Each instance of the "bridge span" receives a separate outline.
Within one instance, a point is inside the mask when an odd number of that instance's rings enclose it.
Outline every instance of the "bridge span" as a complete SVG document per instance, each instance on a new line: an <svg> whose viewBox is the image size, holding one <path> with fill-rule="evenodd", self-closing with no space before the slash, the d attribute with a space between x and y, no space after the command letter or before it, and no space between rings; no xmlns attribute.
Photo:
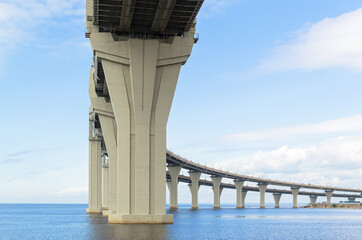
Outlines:
<svg viewBox="0 0 362 240"><path fill-rule="evenodd" d="M198 190L200 185L212 186L214 191L214 207L220 207L220 196L223 188L236 188L237 207L243 207L247 191L260 191L260 207L265 207L265 192L272 192L277 203L282 194L293 194L293 206L297 207L297 196L308 193L300 191L301 188L325 191L311 195L311 202L316 201L316 197L323 193L330 203L332 196L356 198L360 197L361 189L334 188L328 186L310 185L265 179L222 171L197 164L166 151L166 127L180 70L190 57L193 46L198 40L196 32L196 17L204 1L198 0L86 0L86 37L90 39L93 55L89 76L89 96L91 102L89 120L89 202L87 213L102 213L108 217L108 223L173 223L173 214L166 214L166 195L165 178L170 191L170 208L177 208L177 187L179 181L189 182L192 195L192 208L198 208ZM273 190L267 187L271 185L282 187L290 187L290 190ZM179 176L182 167L189 170L189 176ZM211 181L199 179L202 173L211 176ZM257 183L257 187L243 186L245 181ZM357 193L350 195L337 194L333 191L343 191ZM234 184L223 183L222 179L234 179ZM169 174L165 176L167 163Z"/></svg>
<svg viewBox="0 0 362 240"><path fill-rule="evenodd" d="M327 197L327 203L331 203L332 197L347 198L354 201L357 198L362 198L362 189L357 189L316 185L290 182L267 179L233 173L213 168L190 161L170 151L167 151L167 163L168 171L166 174L167 183L170 193L170 208L177 208L177 186L178 182L188 183L192 196L192 208L198 208L198 190L200 186L209 186L213 188L214 192L214 208L220 208L220 196L223 188L236 189L236 208L245 208L245 198L248 191L260 192L260 207L265 208L265 193L272 193L275 201L275 207L279 207L279 202L282 194L293 194L293 207L296 208L298 203L298 195L305 195L310 197L311 203L316 203L318 195ZM179 175L181 169L185 169L189 171L189 176ZM250 182L257 183L257 187L249 186L244 186L244 182ZM290 188L290 190L286 189L266 188L271 185ZM210 176L212 180L200 179L202 173ZM233 183L225 183L221 182L221 178L233 180ZM318 192L314 191L300 191L300 189L304 189L323 190ZM337 192L344 192L342 193L335 193Z"/></svg>

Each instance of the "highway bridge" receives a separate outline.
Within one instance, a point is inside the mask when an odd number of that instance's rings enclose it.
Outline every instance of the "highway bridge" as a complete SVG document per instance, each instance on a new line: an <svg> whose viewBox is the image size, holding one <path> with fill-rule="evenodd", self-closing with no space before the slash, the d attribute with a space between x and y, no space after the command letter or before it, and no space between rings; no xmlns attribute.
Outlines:
<svg viewBox="0 0 362 240"><path fill-rule="evenodd" d="M265 193L273 193L276 208L282 194L293 194L293 207L297 206L298 195L310 195L311 202L315 202L318 196L326 196L329 203L332 197L360 198L362 190L356 189L305 184L266 179L222 171L192 162L166 150L166 127L180 70L190 56L193 46L199 40L196 31L196 17L204 1L202 0L86 0L86 36L90 41L93 51L89 79L89 93L91 104L89 111L89 205L86 213L100 213L108 217L108 223L173 223L173 214L166 214L166 193L165 180L170 191L170 208L177 208L177 194L179 181L189 183L192 196L192 208L198 208L198 191L200 185L211 186L214 192L214 208L220 207L220 196L223 188L236 188L236 207L241 208L245 206L245 196L248 191L260 191L260 208L265 207ZM187 169L190 176L179 175L182 168ZM245 182L257 183L256 187L244 186ZM201 174L209 176L211 180L200 180ZM222 179L232 179L233 183L225 183ZM271 189L272 184L279 189Z"/></svg>

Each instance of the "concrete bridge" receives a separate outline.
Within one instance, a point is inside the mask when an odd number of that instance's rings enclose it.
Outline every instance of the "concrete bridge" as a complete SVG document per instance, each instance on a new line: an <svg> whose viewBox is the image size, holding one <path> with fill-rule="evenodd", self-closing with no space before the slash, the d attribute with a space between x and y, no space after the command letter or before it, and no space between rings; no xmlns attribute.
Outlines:
<svg viewBox="0 0 362 240"><path fill-rule="evenodd" d="M198 37L195 33L197 14L204 0L86 0L86 37L90 39L94 55L89 77L89 94L91 102L89 118L89 202L88 213L102 213L110 223L173 223L173 215L166 214L166 191L165 180L170 191L170 208L177 208L177 187L179 181L189 183L192 196L192 208L198 208L198 190L200 185L211 186L214 191L214 208L220 207L220 196L223 188L236 188L236 207L241 208L245 206L245 198L247 191L260 191L260 207L265 207L265 193L273 193L277 208L282 194L293 194L293 207L297 207L297 195L309 195L314 203L318 196L326 196L329 203L332 197L360 198L362 189L342 188L278 181L231 173L203 166L187 160L171 152L166 152L166 126L181 66L185 64ZM257 187L244 186L244 182L257 182ZM179 175L182 168L189 170L189 176ZM201 174L210 176L212 180L200 180ZM320 192L306 192L299 189L312 189ZM232 179L233 184L222 182L223 179ZM352 194L334 193L338 191L349 192ZM271 184L281 189L270 189Z"/></svg>

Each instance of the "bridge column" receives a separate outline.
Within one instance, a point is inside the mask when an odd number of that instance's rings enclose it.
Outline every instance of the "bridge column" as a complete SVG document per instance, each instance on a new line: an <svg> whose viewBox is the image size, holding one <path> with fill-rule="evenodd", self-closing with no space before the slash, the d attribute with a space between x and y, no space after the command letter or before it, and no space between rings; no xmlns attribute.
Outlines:
<svg viewBox="0 0 362 240"><path fill-rule="evenodd" d="M181 168L180 166L166 166L168 167L168 171L171 177L171 181L168 181L167 184L170 193L169 195L170 199L169 208L172 209L177 209L178 207L178 179Z"/></svg>
<svg viewBox="0 0 362 240"><path fill-rule="evenodd" d="M245 199L247 194L247 190L243 189L242 188L241 195L241 208L245 208Z"/></svg>
<svg viewBox="0 0 362 240"><path fill-rule="evenodd" d="M117 184L117 151L116 136L115 121L112 117L104 115L98 114L102 130L102 132L107 151L108 157L108 174L109 182L108 190L109 188L108 201L108 210L103 210L103 216L107 217L110 214L117 214L117 195L118 191Z"/></svg>
<svg viewBox="0 0 362 240"><path fill-rule="evenodd" d="M279 202L280 204L281 195L283 194L279 193L273 193L273 197L275 202L275 208L279 208L280 207Z"/></svg>
<svg viewBox="0 0 362 240"><path fill-rule="evenodd" d="M102 213L102 189L101 187L102 177L101 164L102 166L101 157L101 139L96 136L93 136L93 119L94 118L90 117L89 122L89 198L88 209L85 211L88 213Z"/></svg>
<svg viewBox="0 0 362 240"><path fill-rule="evenodd" d="M211 176L211 179L213 184L214 200L214 208L220 208L220 198L222 190L221 187L220 189L222 177L215 176Z"/></svg>
<svg viewBox="0 0 362 240"><path fill-rule="evenodd" d="M325 190L325 192L327 200L327 204L331 204L331 199L334 191L332 190Z"/></svg>
<svg viewBox="0 0 362 240"><path fill-rule="evenodd" d="M260 208L265 208L265 195L266 189L268 185L269 184L263 183L258 183L258 185L257 185L259 189L260 195Z"/></svg>
<svg viewBox="0 0 362 240"><path fill-rule="evenodd" d="M234 182L236 190L236 208L242 208L242 189L244 182L244 181L237 179L235 179Z"/></svg>
<svg viewBox="0 0 362 240"><path fill-rule="evenodd" d="M108 210L108 205L109 187L109 171L108 162L106 161L106 157L107 156L103 155L102 160L102 201L103 205L102 206L102 210Z"/></svg>
<svg viewBox="0 0 362 240"><path fill-rule="evenodd" d="M110 213L108 219L109 223L173 223L173 215L166 215L166 190L165 186L166 144L166 127L181 66L186 63L193 47L195 30L194 25L181 36L173 36L167 41L160 39L143 39L123 37L121 41L115 40L110 32L99 32L99 27L94 27L91 22L87 22L88 29L95 62L100 71L99 79L103 78L105 87L102 94L109 94L109 99L112 106L116 124L117 150L116 162L117 172L117 203L116 214ZM94 74L99 74L98 69Z"/></svg>
<svg viewBox="0 0 362 240"><path fill-rule="evenodd" d="M319 196L315 195L310 195L310 202L311 204L315 204L317 200L317 197Z"/></svg>
<svg viewBox="0 0 362 240"><path fill-rule="evenodd" d="M301 187L298 187L292 186L291 189L293 197L293 208L298 208L298 195L300 188Z"/></svg>
<svg viewBox="0 0 362 240"><path fill-rule="evenodd" d="M190 192L191 190L192 199L192 203L191 208L194 209L198 209L198 200L199 182L201 174L201 172L192 172L190 171L189 173L191 181L191 184L189 184Z"/></svg>

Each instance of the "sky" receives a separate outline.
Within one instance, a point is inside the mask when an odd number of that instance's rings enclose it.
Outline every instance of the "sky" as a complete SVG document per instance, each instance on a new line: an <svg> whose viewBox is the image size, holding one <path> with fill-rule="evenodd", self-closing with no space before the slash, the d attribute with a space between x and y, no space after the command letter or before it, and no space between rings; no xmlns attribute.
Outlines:
<svg viewBox="0 0 362 240"><path fill-rule="evenodd" d="M305 0L301 1L271 0L205 0L197 19L197 32L201 35L187 63L182 67L167 127L167 145L170 150L193 161L224 170L273 179L334 186L361 188L362 160L362 2L357 0ZM0 78L2 91L0 97L2 136L0 140L0 203L88 203L88 110L90 103L88 95L88 81L92 52L89 42L85 37L85 5L83 0L0 0ZM192 200L187 184L179 183L179 202L188 203ZM213 195L211 188L200 187L199 198L200 203L212 203ZM235 203L235 190L224 190L221 199L221 203ZM259 197L257 193L248 193L246 202L257 203ZM280 202L291 203L291 196L283 196ZM265 202L273 202L271 194L267 194ZM300 197L300 202L308 202L308 197Z"/></svg>

